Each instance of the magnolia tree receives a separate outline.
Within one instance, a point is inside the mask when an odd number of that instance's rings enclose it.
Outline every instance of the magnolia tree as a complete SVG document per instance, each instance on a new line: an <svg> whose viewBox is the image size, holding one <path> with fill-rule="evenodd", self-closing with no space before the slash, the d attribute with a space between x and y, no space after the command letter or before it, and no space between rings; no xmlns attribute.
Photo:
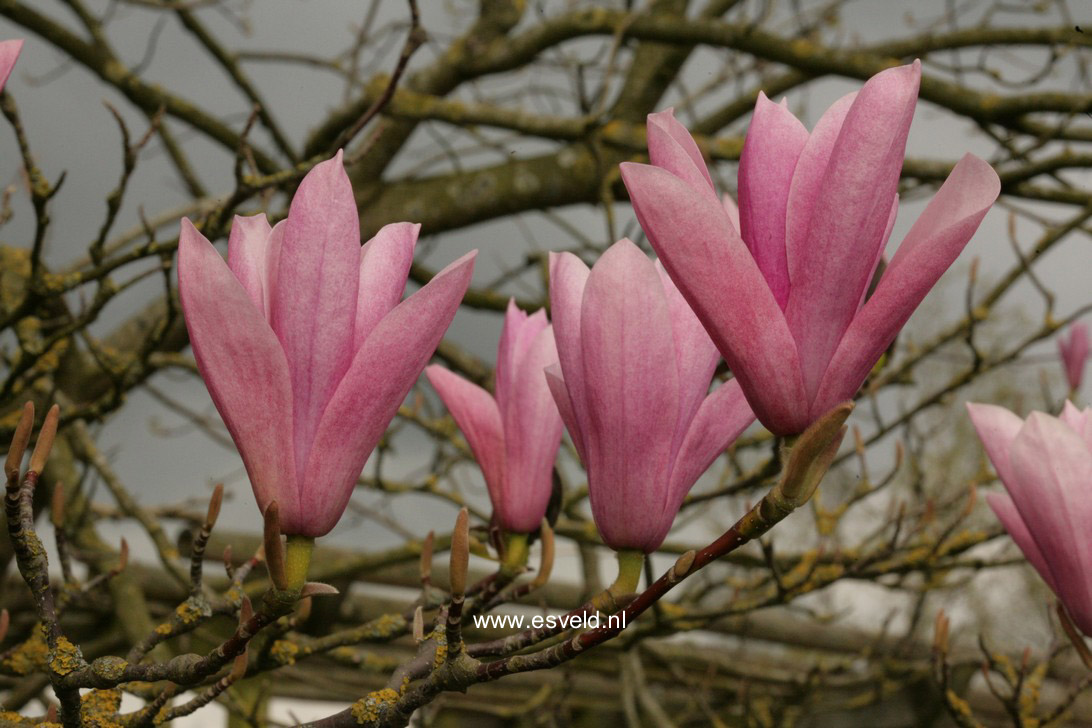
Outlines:
<svg viewBox="0 0 1092 728"><path fill-rule="evenodd" d="M331 3L324 11L353 23L309 50L256 50L245 31L263 24L283 40L313 7L214 0L0 0L0 84L17 74L2 95L5 193L0 218L0 439L7 441L0 725L149 726L185 719L262 727L314 713L313 726L491 725L1042 726L1092 721L1092 545L1092 413L1080 409L1088 303L1083 243L1092 207L1081 171L1092 163L1087 37L1063 0L1032 5L926 3L892 24L890 3L627 2ZM102 189L63 183L63 163L30 111L53 92L55 67L33 67L31 47L47 47L108 98L122 138L119 176L66 260L52 231ZM243 464L235 475L201 457L136 483L101 441L139 401L190 424ZM249 113L239 117L152 80L155 54L209 62ZM337 79L345 90L299 134L297 109L267 101L270 67ZM154 188L131 181L156 163L185 203L153 211ZM66 98L67 124L100 113Z"/></svg>

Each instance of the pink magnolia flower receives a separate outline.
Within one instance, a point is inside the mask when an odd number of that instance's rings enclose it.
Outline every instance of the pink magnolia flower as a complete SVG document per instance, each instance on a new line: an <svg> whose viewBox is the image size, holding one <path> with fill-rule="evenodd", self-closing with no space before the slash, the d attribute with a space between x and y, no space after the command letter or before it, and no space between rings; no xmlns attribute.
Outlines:
<svg viewBox="0 0 1092 728"><path fill-rule="evenodd" d="M13 69L16 61L21 51L23 43L23 39L14 39L0 42L0 90L2 90Z"/></svg>
<svg viewBox="0 0 1092 728"><path fill-rule="evenodd" d="M988 503L1025 556L1066 607L1076 625L1086 634L1092 635L1092 529L1092 500L1089 496L1092 485L1092 408L1081 411L1067 401L1060 419L1035 411L1024 421L1004 408L983 404L968 404L968 409L979 436L1007 492L987 495Z"/></svg>
<svg viewBox="0 0 1092 728"><path fill-rule="evenodd" d="M1058 339L1059 351L1070 390L1074 392L1080 388L1086 363L1089 355L1089 339L1087 325L1078 321L1070 326L1067 337L1063 336Z"/></svg>
<svg viewBox="0 0 1092 728"><path fill-rule="evenodd" d="M999 180L988 164L972 155L963 156L892 258L871 298L864 299L893 226L897 209L897 187L920 78L920 65L916 63L879 72L858 91L842 98L825 113L811 133L786 108L759 95L738 168L739 210L718 198L698 147L670 110L650 115L648 123L649 165L623 163L620 168L638 218L665 267L720 349L761 422L775 434L795 434L840 402L852 398L871 369L925 295L963 249L999 192Z"/></svg>
<svg viewBox="0 0 1092 728"><path fill-rule="evenodd" d="M291 203L288 217L271 229L264 216L236 217L229 240L227 264L204 236L183 219L178 261L180 297L198 367L243 459L261 510L275 499L279 505L282 533L316 537L328 533L342 514L364 464L449 325L469 283L476 250L453 263L412 296L401 303L419 227L408 223L389 224L361 248L356 203L339 155L316 166L303 179Z"/></svg>
<svg viewBox="0 0 1092 728"><path fill-rule="evenodd" d="M558 360L552 327L548 324L545 311L541 310L530 316L510 300L498 349L495 377L495 398L480 387L437 365L426 367L426 374L460 427L480 465L488 487L498 525L507 532L530 533L538 528L546 512L553 486L553 467L560 444L562 422L547 385L544 369Z"/></svg>
<svg viewBox="0 0 1092 728"><path fill-rule="evenodd" d="M707 394L718 359L716 348L688 305L659 265L655 265L631 241L623 239L609 248L590 271L576 255L550 253L550 297L560 365L546 368L552 393L586 469L593 517L605 542L614 549L638 549L650 554L661 545L687 492L708 466L755 419L735 379Z"/></svg>

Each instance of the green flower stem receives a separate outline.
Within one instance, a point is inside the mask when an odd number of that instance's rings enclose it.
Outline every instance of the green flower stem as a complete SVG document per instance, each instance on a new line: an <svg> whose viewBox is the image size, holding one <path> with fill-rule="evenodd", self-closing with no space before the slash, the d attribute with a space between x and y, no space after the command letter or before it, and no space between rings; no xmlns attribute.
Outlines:
<svg viewBox="0 0 1092 728"><path fill-rule="evenodd" d="M285 554L285 572L289 591L298 592L302 589L307 580L307 575L314 547L314 538L297 535L287 535Z"/></svg>
<svg viewBox="0 0 1092 728"><path fill-rule="evenodd" d="M592 600L592 605L599 611L612 613L618 609L620 599L625 596L636 593L643 573L643 567L645 555L642 551L634 549L626 549L617 551L617 557L619 568L618 576L611 586Z"/></svg>
<svg viewBox="0 0 1092 728"><path fill-rule="evenodd" d="M510 580L522 573L528 561L529 553L529 539L528 534L520 533L507 533L503 534L504 542L504 555L501 564L501 574Z"/></svg>

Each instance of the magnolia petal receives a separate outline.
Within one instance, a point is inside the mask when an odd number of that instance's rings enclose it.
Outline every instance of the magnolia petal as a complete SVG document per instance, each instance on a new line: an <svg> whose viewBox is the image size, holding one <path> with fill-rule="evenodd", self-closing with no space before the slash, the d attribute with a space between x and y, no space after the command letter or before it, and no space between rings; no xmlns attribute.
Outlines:
<svg viewBox="0 0 1092 728"><path fill-rule="evenodd" d="M1012 444L1024 423L1020 417L1000 406L967 402L966 406L971 420L989 458L1003 483L1015 482L1010 465L1009 452Z"/></svg>
<svg viewBox="0 0 1092 728"><path fill-rule="evenodd" d="M353 351L358 350L379 321L402 300L421 224L401 222L386 225L361 248L359 254L359 279L353 341Z"/></svg>
<svg viewBox="0 0 1092 728"><path fill-rule="evenodd" d="M507 307L504 324L498 347L497 363L494 371L496 399L506 428L511 417L518 417L518 412L513 410L512 399L519 386L515 382L523 360L540 333L548 326L545 310L539 310L530 316L516 306L514 299L510 299ZM546 387L543 380L542 385L544 392ZM556 361L556 352L552 361Z"/></svg>
<svg viewBox="0 0 1092 728"><path fill-rule="evenodd" d="M294 421L290 375L283 349L264 317L214 247L187 219L183 219L178 252L179 294L193 352L206 386L242 457L260 508L264 511L269 502L277 499L284 529L289 533L302 517L291 436Z"/></svg>
<svg viewBox="0 0 1092 728"><path fill-rule="evenodd" d="M885 250L896 222L899 204L899 195L896 193L891 207L890 216L881 243L876 249L875 258L870 270L868 277L869 285L865 286L860 293L859 301L857 307L857 312L863 306L870 291L874 292L873 282L878 284L877 277L877 272L881 263L884 259Z"/></svg>
<svg viewBox="0 0 1092 728"><path fill-rule="evenodd" d="M1058 341L1060 355L1070 390L1074 392L1080 388L1089 353L1089 338L1087 325L1079 321L1070 327L1068 337L1060 337Z"/></svg>
<svg viewBox="0 0 1092 728"><path fill-rule="evenodd" d="M560 364L574 419L572 424L566 423L575 440L585 443L588 430L587 409L581 331L581 312L586 284L590 271L581 259L570 253L549 253L550 280L549 291L550 295L552 324ZM582 445L578 445L583 460L586 452Z"/></svg>
<svg viewBox="0 0 1092 728"><path fill-rule="evenodd" d="M966 155L956 166L944 184L911 229L885 271L875 291L858 313L845 333L825 374L812 409L816 413L853 397L872 367L931 288L965 247L999 193L1000 187L997 175L988 164L972 155Z"/></svg>
<svg viewBox="0 0 1092 728"><path fill-rule="evenodd" d="M692 137L683 125L674 118L673 109L669 109L648 115L647 131L649 156L652 164L669 172L689 185L695 192L716 197L714 186L703 157Z"/></svg>
<svg viewBox="0 0 1092 728"><path fill-rule="evenodd" d="M0 42L0 90L2 90L12 70L21 51L24 42L21 38Z"/></svg>
<svg viewBox="0 0 1092 728"><path fill-rule="evenodd" d="M587 467L587 459L581 422L577 419L572 400L560 364L555 364L547 367L544 371L545 377L552 396L564 424L568 430L582 462Z"/></svg>
<svg viewBox="0 0 1092 728"><path fill-rule="evenodd" d="M803 263L804 252L808 244L807 230L812 212L821 191L825 173L845 119L857 97L858 92L852 92L840 98L823 113L798 157L791 182L786 212L786 252L790 281L806 273Z"/></svg>
<svg viewBox="0 0 1092 728"><path fill-rule="evenodd" d="M747 402L737 381L732 379L719 387L705 398L689 426L673 467L668 498L664 508L674 516L686 495L710 464L754 422L755 416Z"/></svg>
<svg viewBox="0 0 1092 728"><path fill-rule="evenodd" d="M378 323L357 353L329 402L318 427L307 465L303 489L308 495L308 514L301 535L322 536L332 529L348 502L356 480L366 461L450 324L469 284L477 251L473 251L449 265L420 290L402 302Z"/></svg>
<svg viewBox="0 0 1092 728"><path fill-rule="evenodd" d="M846 116L817 191L803 235L790 254L791 296L785 313L798 346L808 399L813 401L828 365L858 307L883 240L904 157L906 140L915 107L920 76L920 63L888 69L872 77L861 89Z"/></svg>
<svg viewBox="0 0 1092 728"><path fill-rule="evenodd" d="M656 261L655 265L667 298L673 336L676 364L679 376L679 391L680 407L676 422L676 429L672 439L672 457L677 453L691 421L706 395L719 358L719 353L701 323L668 275L660 262Z"/></svg>
<svg viewBox="0 0 1092 728"><path fill-rule="evenodd" d="M799 433L808 425L803 385L796 348L783 314L756 263L728 219L723 206L691 191L690 187L664 170L645 165L622 163L621 172L640 223L672 280L696 313L741 384L754 411L766 427L776 434Z"/></svg>
<svg viewBox="0 0 1092 728"><path fill-rule="evenodd" d="M425 368L425 374L462 431L483 473L492 501L496 504L503 501L505 478L505 439L499 412L492 396L480 387L438 365L432 365Z"/></svg>
<svg viewBox="0 0 1092 728"><path fill-rule="evenodd" d="M1092 499L1088 499L1088 487L1092 480L1092 458L1083 440L1062 421L1040 412L1032 412L1010 448L1010 463L1015 482L1005 484L1009 494L1051 572L1058 595L1071 611L1092 616L1092 582L1086 576L1092 572L1092 547L1086 535L1092 530Z"/></svg>
<svg viewBox="0 0 1092 728"><path fill-rule="evenodd" d="M268 258L271 229L264 213L252 216L235 216L231 229L228 245L228 267L239 281L257 309L266 317L266 287L265 280L268 267Z"/></svg>
<svg viewBox="0 0 1092 728"><path fill-rule="evenodd" d="M1046 559L1043 555L1020 515L1011 497L1002 493L988 493L987 498L988 504L1000 521L1005 529L1027 559L1056 595L1059 591Z"/></svg>
<svg viewBox="0 0 1092 728"><path fill-rule="evenodd" d="M1092 452L1092 408L1087 408L1083 411L1078 408L1070 401L1066 399L1060 419L1064 422L1080 436L1085 442Z"/></svg>
<svg viewBox="0 0 1092 728"><path fill-rule="evenodd" d="M786 214L790 188L797 161L809 138L806 128L786 107L773 103L760 91L741 155L738 174L741 235L755 259L779 305L783 310L788 300L790 284L786 251Z"/></svg>
<svg viewBox="0 0 1092 728"><path fill-rule="evenodd" d="M305 176L292 200L283 235L276 281L271 298L271 324L283 346L292 376L295 411L294 446L301 479L309 457L309 451L324 410L352 360L355 316L358 298L360 245L358 214L351 186L339 153L332 159L318 164Z"/></svg>
<svg viewBox="0 0 1092 728"><path fill-rule="evenodd" d="M734 230L738 233L741 229L740 214L739 209L734 199L728 193L722 194L722 205L726 212L732 225Z"/></svg>
<svg viewBox="0 0 1092 728"><path fill-rule="evenodd" d="M512 373L514 381L508 392L507 410L502 413L508 455L504 496L501 507L497 508L500 525L507 530L527 533L536 530L544 517L553 490L553 469L560 443L562 421L544 373L546 367L558 362L558 357L552 329L547 327L538 332L525 352L517 358L516 370Z"/></svg>
<svg viewBox="0 0 1092 728"><path fill-rule="evenodd" d="M670 314L665 293L652 263L638 247L625 238L612 245L598 260L587 281L581 313L581 335L589 427L585 434L588 458L589 496L595 521L605 542L614 549L646 546L645 538L659 525L657 509L648 506L663 503L669 475L672 441L679 404L679 386Z"/></svg>

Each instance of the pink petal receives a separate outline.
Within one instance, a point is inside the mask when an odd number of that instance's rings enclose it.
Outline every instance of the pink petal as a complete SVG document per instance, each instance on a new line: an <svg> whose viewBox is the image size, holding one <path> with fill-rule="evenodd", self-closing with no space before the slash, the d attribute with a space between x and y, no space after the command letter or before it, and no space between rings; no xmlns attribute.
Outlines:
<svg viewBox="0 0 1092 728"><path fill-rule="evenodd" d="M1089 339L1087 326L1083 323L1077 322L1069 328L1068 337L1060 337L1058 341L1060 354L1062 360L1070 390L1076 392L1080 387L1089 353Z"/></svg>
<svg viewBox="0 0 1092 728"><path fill-rule="evenodd" d="M861 292L857 308L857 312L863 307L870 289L872 282L876 280L876 273L879 267L880 263L884 258L885 249L891 235L897 216L900 196L896 194L892 205L889 219L881 243L877 248L875 258L870 270L868 277L869 284L864 287Z"/></svg>
<svg viewBox="0 0 1092 728"><path fill-rule="evenodd" d="M966 406L972 422L988 456L1001 480L1006 483L1012 482L1014 478L1010 465L1009 452L1012 444L1024 423L1022 419L1005 408L994 405L968 402Z"/></svg>
<svg viewBox="0 0 1092 728"><path fill-rule="evenodd" d="M545 310L540 310L530 316L515 305L515 300L510 298L506 312L504 325L498 346L497 364L494 372L496 399L506 426L510 418L518 416L512 405L513 396L519 385L514 383L526 354L539 335L548 325ZM547 364L557 360L555 348L554 358ZM544 392L546 387L543 379L542 386Z"/></svg>
<svg viewBox="0 0 1092 728"><path fill-rule="evenodd" d="M677 453L691 421L706 395L719 358L719 353L699 320L669 277L660 262L656 261L655 265L667 298L673 336L676 365L679 375L680 408L676 421L676 428L672 441L672 456Z"/></svg>
<svg viewBox="0 0 1092 728"><path fill-rule="evenodd" d="M359 250L359 279L354 328L353 351L358 350L379 321L400 302L404 292L421 224L409 223L394 223L386 225Z"/></svg>
<svg viewBox="0 0 1092 728"><path fill-rule="evenodd" d="M645 547L650 533L659 525L656 505L663 503L668 486L672 441L679 404L679 388L669 307L654 264L630 241L623 239L611 246L596 263L587 281L581 315L581 333L589 428L585 435L588 456L589 496L596 523L605 542L614 549Z"/></svg>
<svg viewBox="0 0 1092 728"><path fill-rule="evenodd" d="M747 248L732 227L723 206L695 193L684 183L663 170L645 165L622 163L621 172L639 220L668 273L703 324L740 383L758 417L768 429L779 434L799 433L809 424L797 352L782 311Z"/></svg>
<svg viewBox="0 0 1092 728"><path fill-rule="evenodd" d="M577 420L573 404L560 364L555 364L547 367L544 372L551 394L564 424L568 430L582 462L586 468L587 458L582 432L583 425Z"/></svg>
<svg viewBox="0 0 1092 728"><path fill-rule="evenodd" d="M308 518L300 534L318 537L325 534L333 527L346 506L362 468L451 322L469 284L477 251L472 251L445 268L424 287L401 303L380 321L361 347L326 408L316 434L307 465L303 491L308 502Z"/></svg>
<svg viewBox="0 0 1092 728"><path fill-rule="evenodd" d="M21 51L24 42L21 38L0 42L0 90L2 90L10 74Z"/></svg>
<svg viewBox="0 0 1092 728"><path fill-rule="evenodd" d="M257 309L262 312L263 317L267 317L265 280L268 267L268 257L271 229L264 213L252 216L235 216L230 233L228 247L228 267L238 280Z"/></svg>
<svg viewBox="0 0 1092 728"><path fill-rule="evenodd" d="M1086 444L1092 452L1092 408L1087 408L1083 411L1079 409L1070 401L1066 399L1060 419L1064 422L1085 441Z"/></svg>
<svg viewBox="0 0 1092 728"><path fill-rule="evenodd" d="M999 180L990 166L973 155L966 155L956 166L949 177L911 229L885 271L875 291L849 326L826 372L812 410L819 412L853 396L875 363L927 293L960 253L975 231L999 192Z"/></svg>
<svg viewBox="0 0 1092 728"><path fill-rule="evenodd" d="M586 285L590 272L586 265L572 253L549 253L551 315L560 364L573 415L572 422L565 421L586 465L584 445L588 426L581 330L581 311ZM563 406L559 401L558 406L564 412Z"/></svg>
<svg viewBox="0 0 1092 728"><path fill-rule="evenodd" d="M672 108L657 113L649 114L647 126L648 146L650 160L653 165L664 169L685 182L697 193L710 195L716 197L714 186L703 157L692 137L683 125L674 118Z"/></svg>
<svg viewBox="0 0 1092 728"><path fill-rule="evenodd" d="M1089 486L1092 481L1092 457L1082 439L1061 421L1040 412L1033 412L1010 447L1010 460L1014 481L1005 485L1052 575L1059 596L1072 613L1092 616L1092 590L1089 579L1092 569L1092 546L1087 537L1092 530L1092 501L1089 497Z"/></svg>
<svg viewBox="0 0 1092 728"><path fill-rule="evenodd" d="M786 212L786 253L791 281L796 275L806 275L804 261L809 243L807 236L809 219L822 190L824 176L844 122L859 92L852 92L840 98L823 113L798 157L791 182Z"/></svg>
<svg viewBox="0 0 1092 728"><path fill-rule="evenodd" d="M738 172L741 234L769 285L780 307L784 309L789 297L789 276L786 252L786 216L790 187L797 161L809 138L806 128L787 108L769 101L764 93L760 92L744 144Z"/></svg>
<svg viewBox="0 0 1092 728"><path fill-rule="evenodd" d="M552 329L548 327L538 332L523 355L517 358L517 369L512 373L514 381L508 392L507 410L503 414L508 458L503 506L499 511L501 527L516 532L531 532L538 528L545 514L553 490L553 469L560 443L562 420L552 396L544 371L546 367L557 363L558 357Z"/></svg>
<svg viewBox="0 0 1092 728"><path fill-rule="evenodd" d="M1002 493L988 493L987 502L1002 524L1005 529L1021 550L1027 559L1052 590L1058 595L1058 590L1046 559L1043 555L1020 515L1010 496Z"/></svg>
<svg viewBox="0 0 1092 728"><path fill-rule="evenodd" d="M793 287L785 314L799 349L808 399L813 401L829 363L843 335L855 315L890 217L890 204L896 192L920 78L920 64L889 69L874 76L864 85L846 116L807 216L790 210L789 271Z"/></svg>
<svg viewBox="0 0 1092 728"><path fill-rule="evenodd" d="M292 378L296 422L294 444L300 480L309 457L309 451L324 410L352 359L355 315L358 293L360 244L358 214L350 183L339 152L333 159L316 165L303 179L291 203L281 248L276 283L272 291L271 324L284 348Z"/></svg>
<svg viewBox="0 0 1092 728"><path fill-rule="evenodd" d="M732 224L734 230L738 233L741 229L740 214L737 204L727 192L722 197L722 204Z"/></svg>
<svg viewBox="0 0 1092 728"><path fill-rule="evenodd" d="M733 379L723 384L706 397L688 427L685 439L673 467L668 501L664 509L674 517L682 501L697 480L717 457L739 437L755 420L754 413L749 406L737 381Z"/></svg>
<svg viewBox="0 0 1092 728"><path fill-rule="evenodd" d="M276 337L263 316L213 246L187 219L183 219L178 252L179 295L195 358L214 403L240 452L260 508L264 511L271 500L277 499L283 525L289 533L301 517L292 439L294 418L288 363Z"/></svg>
<svg viewBox="0 0 1092 728"><path fill-rule="evenodd" d="M494 505L503 503L506 465L504 434L498 409L494 400L485 390L438 365L432 365L425 368L425 374L462 431L483 473Z"/></svg>

